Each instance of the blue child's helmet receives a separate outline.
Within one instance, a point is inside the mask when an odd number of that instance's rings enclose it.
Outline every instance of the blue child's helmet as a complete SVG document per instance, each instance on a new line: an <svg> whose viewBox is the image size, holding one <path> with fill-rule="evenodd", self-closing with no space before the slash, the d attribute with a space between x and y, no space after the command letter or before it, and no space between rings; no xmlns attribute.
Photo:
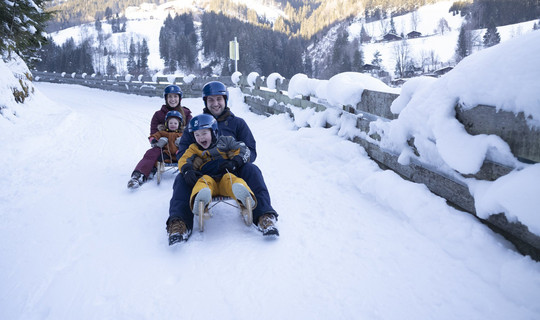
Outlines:
<svg viewBox="0 0 540 320"><path fill-rule="evenodd" d="M164 90L164 97L166 100L167 94L172 93L178 94L180 96L180 100L181 99L183 95L182 91L179 86L175 85L168 85Z"/></svg>
<svg viewBox="0 0 540 320"><path fill-rule="evenodd" d="M201 114L192 118L189 123L188 130L194 139L194 132L201 129L211 129L212 135L212 141L216 141L218 136L218 125L216 119L212 116L208 114Z"/></svg>
<svg viewBox="0 0 540 320"><path fill-rule="evenodd" d="M207 83L203 86L202 92L202 96L206 107L206 97L216 95L223 95L227 106L228 98L228 91L226 87L222 82L216 81L212 81Z"/></svg>
<svg viewBox="0 0 540 320"><path fill-rule="evenodd" d="M183 118L180 112L178 111L170 111L166 114L165 121L165 126L168 130L169 129L168 124L168 120L171 118L178 118L180 125L181 128L183 124Z"/></svg>

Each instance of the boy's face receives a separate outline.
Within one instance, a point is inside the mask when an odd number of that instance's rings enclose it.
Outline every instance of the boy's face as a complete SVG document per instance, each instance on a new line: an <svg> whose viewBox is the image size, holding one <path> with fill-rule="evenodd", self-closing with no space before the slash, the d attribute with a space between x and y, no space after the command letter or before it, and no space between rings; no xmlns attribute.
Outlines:
<svg viewBox="0 0 540 320"><path fill-rule="evenodd" d="M174 118L170 118L168 122L168 128L172 131L177 130L179 127L179 123L178 119Z"/></svg>
<svg viewBox="0 0 540 320"><path fill-rule="evenodd" d="M205 149L209 147L212 142L212 137L211 130L207 128L205 129L201 129L194 132L194 136L197 143Z"/></svg>

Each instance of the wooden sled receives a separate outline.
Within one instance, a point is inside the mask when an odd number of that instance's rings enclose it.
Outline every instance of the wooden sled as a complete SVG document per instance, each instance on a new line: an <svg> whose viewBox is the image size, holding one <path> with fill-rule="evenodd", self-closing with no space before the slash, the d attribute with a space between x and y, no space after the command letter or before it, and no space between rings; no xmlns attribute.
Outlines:
<svg viewBox="0 0 540 320"><path fill-rule="evenodd" d="M237 201L233 204L226 200L233 200L233 198L224 196L217 196L212 198L212 201L206 206L204 206L204 201L199 201L199 207L198 205L199 212L195 214L198 218L199 231L202 232L204 231L204 221L210 219L212 216L210 210L216 205L223 202L236 208L239 208L244 222L247 226L251 226L253 222L252 208L251 203L251 198L247 197L245 202L247 206L243 206L241 202Z"/></svg>

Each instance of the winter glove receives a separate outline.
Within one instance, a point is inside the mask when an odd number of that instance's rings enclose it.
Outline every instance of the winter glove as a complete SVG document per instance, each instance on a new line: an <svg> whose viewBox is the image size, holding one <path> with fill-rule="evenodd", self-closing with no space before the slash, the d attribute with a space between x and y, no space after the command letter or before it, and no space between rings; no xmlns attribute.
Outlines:
<svg viewBox="0 0 540 320"><path fill-rule="evenodd" d="M225 172L234 173L238 171L236 170L238 170L243 166L244 162L241 157L237 155L232 158L233 159L223 161L222 164L220 164L219 168L220 172L227 173Z"/></svg>
<svg viewBox="0 0 540 320"><path fill-rule="evenodd" d="M232 136L220 136L218 139L217 143L217 147L219 151L226 152L232 150L236 150L240 148L240 146L239 142L235 140Z"/></svg>
<svg viewBox="0 0 540 320"><path fill-rule="evenodd" d="M180 147L180 143L181 137L177 137L179 138L176 138L175 142L174 142L177 148L178 147L179 148Z"/></svg>
<svg viewBox="0 0 540 320"><path fill-rule="evenodd" d="M159 138L159 139L155 145L157 147L162 148L166 146L168 142L168 138L166 137L163 137Z"/></svg>
<svg viewBox="0 0 540 320"><path fill-rule="evenodd" d="M204 176L201 172L194 170L192 166L188 165L184 165L181 171L183 175L184 180L189 187L193 188L196 183L200 177Z"/></svg>
<svg viewBox="0 0 540 320"><path fill-rule="evenodd" d="M193 167L194 169L199 170L203 164L203 159L201 157L197 156L195 157L194 157L192 161Z"/></svg>
<svg viewBox="0 0 540 320"><path fill-rule="evenodd" d="M166 128L164 124L160 124L157 126L157 130L160 131L164 131Z"/></svg>

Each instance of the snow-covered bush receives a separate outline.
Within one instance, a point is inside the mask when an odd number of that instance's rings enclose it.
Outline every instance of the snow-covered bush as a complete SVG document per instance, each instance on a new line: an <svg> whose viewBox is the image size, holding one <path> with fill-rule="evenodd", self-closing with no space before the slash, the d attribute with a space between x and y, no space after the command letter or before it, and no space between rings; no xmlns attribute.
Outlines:
<svg viewBox="0 0 540 320"><path fill-rule="evenodd" d="M18 103L24 103L25 99L29 97L34 91L34 87L31 81L32 76L28 68L21 58L16 54L12 52L10 56L3 55L0 61L0 114L5 118L10 119L16 115L15 109L16 109Z"/></svg>

